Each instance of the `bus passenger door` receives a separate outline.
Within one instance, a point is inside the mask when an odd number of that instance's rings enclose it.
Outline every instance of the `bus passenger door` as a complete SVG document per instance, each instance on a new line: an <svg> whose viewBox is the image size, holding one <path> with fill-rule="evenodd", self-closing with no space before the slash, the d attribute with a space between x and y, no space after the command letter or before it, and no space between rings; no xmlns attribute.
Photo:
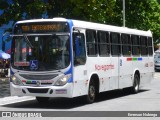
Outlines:
<svg viewBox="0 0 160 120"><path fill-rule="evenodd" d="M73 93L73 97L75 96L79 96L83 95L87 93L86 89L87 85L87 70L85 65L86 63L86 56L85 43L85 39L84 34L85 36L85 30L79 29L75 30L79 32L73 32L73 58L74 62L73 73L74 86Z"/></svg>

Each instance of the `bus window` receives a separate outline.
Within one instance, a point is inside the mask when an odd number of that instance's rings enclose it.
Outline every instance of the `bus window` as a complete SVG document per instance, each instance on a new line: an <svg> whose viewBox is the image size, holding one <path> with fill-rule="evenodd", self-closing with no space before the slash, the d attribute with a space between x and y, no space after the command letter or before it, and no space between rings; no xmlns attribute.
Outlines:
<svg viewBox="0 0 160 120"><path fill-rule="evenodd" d="M111 46L111 54L114 56L120 55L121 54L120 47L120 34L118 33L112 33L110 34Z"/></svg>
<svg viewBox="0 0 160 120"><path fill-rule="evenodd" d="M148 37L148 51L150 56L154 55L153 54L152 39L151 37Z"/></svg>
<svg viewBox="0 0 160 120"><path fill-rule="evenodd" d="M139 36L135 35L133 35L131 36L132 44L132 55L137 56L141 55L140 54L140 49Z"/></svg>
<svg viewBox="0 0 160 120"><path fill-rule="evenodd" d="M130 56L131 54L131 46L130 35L124 34L121 35L122 47L122 54L125 56Z"/></svg>
<svg viewBox="0 0 160 120"><path fill-rule="evenodd" d="M110 48L109 37L109 33L108 32L98 31L98 39L99 51L99 55L102 56L109 56L110 54Z"/></svg>
<svg viewBox="0 0 160 120"><path fill-rule="evenodd" d="M86 57L85 44L84 34L80 33L74 33L73 36L73 50L74 54L73 52L74 56L74 65L84 65L86 61Z"/></svg>
<svg viewBox="0 0 160 120"><path fill-rule="evenodd" d="M90 56L97 56L96 42L96 31L92 30L86 30L86 35L87 49L87 55Z"/></svg>
<svg viewBox="0 0 160 120"><path fill-rule="evenodd" d="M140 37L141 49L141 55L144 56L148 55L148 50L147 37L142 36Z"/></svg>

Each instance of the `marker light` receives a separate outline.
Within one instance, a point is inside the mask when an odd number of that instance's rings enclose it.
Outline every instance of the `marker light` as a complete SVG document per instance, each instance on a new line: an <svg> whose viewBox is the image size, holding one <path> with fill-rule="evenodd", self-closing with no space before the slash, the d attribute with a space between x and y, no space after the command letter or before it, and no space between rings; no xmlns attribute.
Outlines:
<svg viewBox="0 0 160 120"><path fill-rule="evenodd" d="M69 75L65 75L61 77L61 78L56 81L54 85L57 86L61 86L65 85L70 78L71 76L71 74L67 74Z"/></svg>
<svg viewBox="0 0 160 120"><path fill-rule="evenodd" d="M11 79L13 83L13 84L18 85L22 84L18 78L14 75L10 77L12 78Z"/></svg>

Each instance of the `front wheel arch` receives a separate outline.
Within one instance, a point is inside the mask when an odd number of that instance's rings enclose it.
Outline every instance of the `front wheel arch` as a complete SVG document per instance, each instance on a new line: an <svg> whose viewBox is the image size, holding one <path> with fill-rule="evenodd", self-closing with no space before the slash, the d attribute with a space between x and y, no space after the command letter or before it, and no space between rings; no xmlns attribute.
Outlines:
<svg viewBox="0 0 160 120"><path fill-rule="evenodd" d="M94 102L99 92L99 78L97 74L96 74L92 75L92 76L89 82L87 95L86 96L86 102L90 104Z"/></svg>

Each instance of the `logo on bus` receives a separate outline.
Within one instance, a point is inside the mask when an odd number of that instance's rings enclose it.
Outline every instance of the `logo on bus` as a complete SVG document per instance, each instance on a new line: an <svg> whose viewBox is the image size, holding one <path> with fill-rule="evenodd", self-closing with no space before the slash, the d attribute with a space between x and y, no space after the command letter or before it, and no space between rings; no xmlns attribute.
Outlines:
<svg viewBox="0 0 160 120"><path fill-rule="evenodd" d="M100 70L106 71L112 69L114 69L114 65L110 64L111 65L95 65L95 70L101 71Z"/></svg>
<svg viewBox="0 0 160 120"><path fill-rule="evenodd" d="M40 86L41 83L39 82L41 81L37 81L36 84L38 86Z"/></svg>

